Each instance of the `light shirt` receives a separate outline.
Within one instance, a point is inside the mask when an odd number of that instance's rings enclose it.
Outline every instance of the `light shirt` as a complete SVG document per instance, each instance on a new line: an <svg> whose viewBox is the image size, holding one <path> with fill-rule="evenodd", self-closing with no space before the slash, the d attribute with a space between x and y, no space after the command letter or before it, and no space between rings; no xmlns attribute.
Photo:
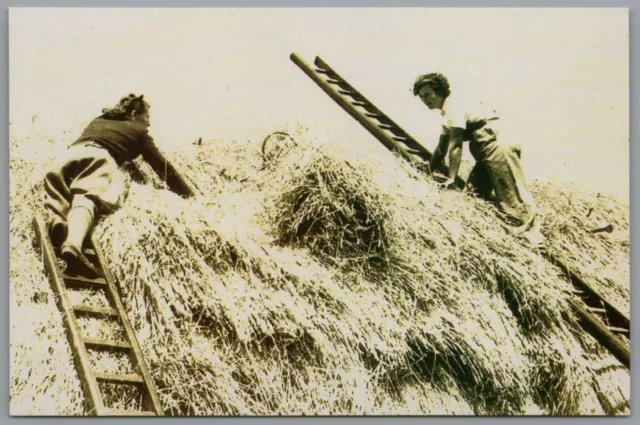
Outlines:
<svg viewBox="0 0 640 425"><path fill-rule="evenodd" d="M463 135L463 141L470 141L470 152L476 160L480 160L484 157L483 152L486 144L497 141L499 117L497 111L480 101L463 102L458 98L451 95L445 101L441 113L442 121L442 134L449 134L450 128L460 128L464 130Z"/></svg>

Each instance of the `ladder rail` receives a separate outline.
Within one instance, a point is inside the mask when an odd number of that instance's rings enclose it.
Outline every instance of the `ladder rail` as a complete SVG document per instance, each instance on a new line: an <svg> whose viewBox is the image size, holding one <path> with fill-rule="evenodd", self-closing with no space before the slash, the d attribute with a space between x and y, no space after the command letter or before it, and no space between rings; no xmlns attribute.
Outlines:
<svg viewBox="0 0 640 425"><path fill-rule="evenodd" d="M580 320L582 327L589 333L615 357L628 369L630 369L630 350L619 337L614 334L593 314L587 310L576 300L570 298L569 302Z"/></svg>
<svg viewBox="0 0 640 425"><path fill-rule="evenodd" d="M93 416L109 416L114 414L114 410L106 406L99 382L111 382L122 385L129 383L137 384L141 392L143 410L135 410L120 412L131 416L140 415L164 416L164 411L147 365L119 294L118 289L106 264L104 253L92 234L86 251L96 258L96 266L102 270L104 278L91 279L79 276L70 276L62 272L59 268L55 251L50 239L46 225L40 214L36 214L33 220L37 239L41 246L44 264L62 314L68 340L87 404L87 414ZM83 336L77 321L77 315L88 315L93 316L103 316L104 320L116 319L124 330L124 341L114 341L98 339ZM88 350L106 350L110 352L123 352L127 354L134 367L135 374L116 374L97 372L93 369ZM110 305L110 308L96 308L73 305L68 295L67 284L71 287L88 287L105 294Z"/></svg>
<svg viewBox="0 0 640 425"><path fill-rule="evenodd" d="M133 328L129 320L123 303L120 298L118 289L114 282L113 277L108 267L103 267L106 263L103 251L92 234L91 239L91 246L95 251L103 270L106 280L108 284L106 293L109 300L114 306L120 317L120 322L125 330L125 334L133 352L134 358L131 359L144 381L149 399L144 404L146 409L154 411L158 415L163 415L164 412L151 375L138 342Z"/></svg>
<svg viewBox="0 0 640 425"><path fill-rule="evenodd" d="M627 329L630 329L630 318L619 310L616 306L607 301L605 297L599 292L592 285L572 271L572 270L566 263L566 262L554 255L548 253L545 255L547 259L565 272L574 286L583 292L589 297L599 300L603 305L606 311L607 316L612 319L611 323L615 326Z"/></svg>
<svg viewBox="0 0 640 425"><path fill-rule="evenodd" d="M104 400L92 368L88 352L80 334L72 304L67 294L56 259L55 253L42 217L36 216L34 222L38 241L41 246L45 268L49 276L62 316L75 365L84 391L89 415L99 415L106 411Z"/></svg>
<svg viewBox="0 0 640 425"><path fill-rule="evenodd" d="M408 133L392 120L389 116L385 114L371 102L360 92L356 89L343 78L323 60L318 55L314 62L317 67L322 68L328 71L344 83L348 88L350 90L373 106L375 113L376 114L384 118L384 124L388 124L398 131L397 135L405 139L402 143L408 147L419 152L422 158L428 162L431 158L433 154Z"/></svg>
<svg viewBox="0 0 640 425"><path fill-rule="evenodd" d="M580 302L570 298L569 303L577 316L583 329L590 334L630 371L630 348L623 337L618 334L630 336L630 318L619 310L588 282L579 276L560 258L550 253L545 253L545 258L562 270L567 276L580 295L575 294L580 298ZM584 298L594 301L605 308L597 308L589 307ZM600 315L603 319L599 318L596 313Z"/></svg>
<svg viewBox="0 0 640 425"><path fill-rule="evenodd" d="M295 53L292 53L290 57L292 61L328 95L351 116L363 126L383 144L389 149L397 153L410 163L414 163L415 159L393 139L387 135L369 118L355 109L337 90L332 87L328 83L318 76L311 65Z"/></svg>

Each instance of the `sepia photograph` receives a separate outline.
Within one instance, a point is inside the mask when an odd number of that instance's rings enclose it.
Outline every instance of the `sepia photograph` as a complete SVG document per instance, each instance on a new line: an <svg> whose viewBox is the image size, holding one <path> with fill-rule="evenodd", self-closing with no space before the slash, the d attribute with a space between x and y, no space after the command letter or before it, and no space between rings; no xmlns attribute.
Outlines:
<svg viewBox="0 0 640 425"><path fill-rule="evenodd" d="M629 9L619 8L22 8L9 8L9 201L10 415L24 416L630 416L630 160Z"/></svg>

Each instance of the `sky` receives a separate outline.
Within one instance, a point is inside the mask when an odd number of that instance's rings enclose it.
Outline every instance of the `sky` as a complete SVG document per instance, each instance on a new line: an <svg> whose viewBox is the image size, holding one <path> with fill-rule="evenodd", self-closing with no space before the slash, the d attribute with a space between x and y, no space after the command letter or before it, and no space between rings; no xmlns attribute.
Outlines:
<svg viewBox="0 0 640 425"><path fill-rule="evenodd" d="M482 100L500 112L503 142L522 144L524 169L529 177L579 184L629 200L629 30L627 9L464 9L402 8L246 9L96 9L14 9L9 12L10 136L25 137L43 133L73 139L87 122L128 92L143 93L152 105L152 133L160 146L203 139L260 139L270 132L297 122L315 128L334 143L348 144L366 150L379 149L378 142L315 85L288 57L294 51L310 63L318 54L371 101L430 150L437 144L439 117L410 93L416 75L437 70L449 78L453 95L470 101Z"/></svg>

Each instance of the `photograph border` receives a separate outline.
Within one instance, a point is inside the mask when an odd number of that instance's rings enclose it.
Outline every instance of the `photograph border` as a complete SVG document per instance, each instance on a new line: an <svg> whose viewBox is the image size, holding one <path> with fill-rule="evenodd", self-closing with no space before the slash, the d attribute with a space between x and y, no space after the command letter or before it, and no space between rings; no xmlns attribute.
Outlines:
<svg viewBox="0 0 640 425"><path fill-rule="evenodd" d="M631 143L638 136L638 121L631 118L638 115L640 96L638 91L640 31L639 2L632 0L573 0L488 0L484 1L472 0L375 0L365 1L343 0L246 0L238 1L208 0L56 0L1 0L3 8L2 33L7 41L0 46L0 59L4 77L0 84L0 128L6 129L1 135L4 166L0 183L1 203L9 206L9 98L8 47L9 29L8 8L13 7L232 7L454 7L458 8L479 7L492 7L563 8L568 7L629 8L630 89L630 179L631 245L638 241L638 228L632 225L638 217L637 183L633 183L640 173L632 164L640 164L640 149ZM3 271L2 282L6 292L3 299L1 335L2 344L6 358L0 370L1 399L6 401L1 405L0 423L15 421L26 424L38 423L43 420L66 421L68 417L9 417L9 367L10 351L9 338L10 322L8 289L9 285L9 225L8 208L2 208L2 220L7 224L0 234L0 267ZM164 419L163 423L178 424L199 423L213 419L218 423L236 423L277 424L283 422L281 417L196 417ZM612 420L628 423L635 415L637 397L635 389L638 381L638 370L631 369L631 415L627 417L608 418L604 417L589 418L592 424ZM426 420L440 421L443 417L375 417L375 423L420 423ZM532 417L518 417L519 421L530 423L541 421L545 423L578 423L584 417L562 418ZM454 418L444 417L451 423L491 424L496 420L510 420L511 418L477 417ZM335 423L366 424L370 419L366 417L320 417L312 419ZM88 418L72 418L75 425L81 424L106 423L110 418ZM637 252L631 249L631 282L632 294L638 280L633 265L638 256ZM311 421L312 417L289 417L285 420L289 424L303 424ZM118 424L139 423L137 418L120 418ZM632 296L631 311L635 311L639 301ZM633 341L637 338L638 329L632 326L631 333ZM637 356L632 349L632 364Z"/></svg>

